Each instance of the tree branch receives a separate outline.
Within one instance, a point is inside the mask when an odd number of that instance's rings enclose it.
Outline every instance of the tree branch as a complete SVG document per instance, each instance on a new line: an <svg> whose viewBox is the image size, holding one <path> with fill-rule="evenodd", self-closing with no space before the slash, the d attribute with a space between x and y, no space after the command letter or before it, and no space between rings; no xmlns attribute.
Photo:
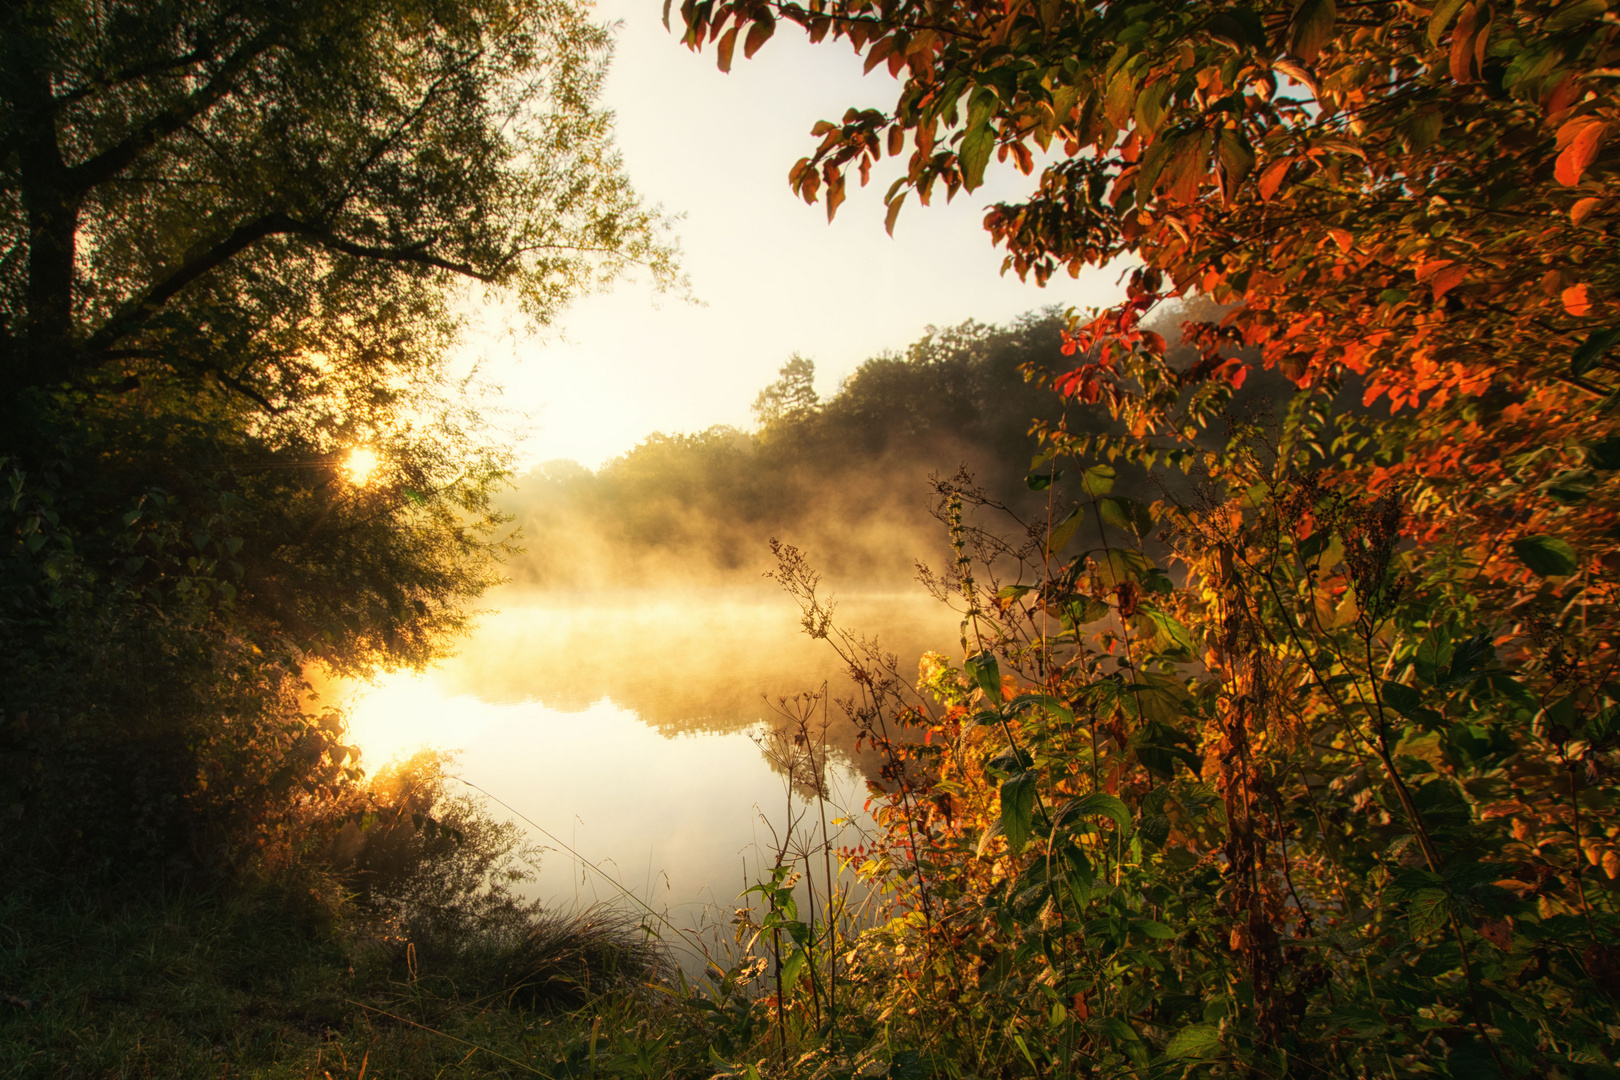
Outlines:
<svg viewBox="0 0 1620 1080"><path fill-rule="evenodd" d="M271 48L280 37L277 31L267 28L251 37L215 71L206 84L186 97L179 103L151 117L123 140L67 171L69 189L78 194L87 192L129 166L146 150L210 109L232 90L235 79L255 59Z"/></svg>
<svg viewBox="0 0 1620 1080"><path fill-rule="evenodd" d="M192 52L179 56L166 57L127 67L110 75L94 78L65 92L54 96L53 101L56 110L85 98L99 91L210 60L214 58L213 41L208 41Z"/></svg>
<svg viewBox="0 0 1620 1080"><path fill-rule="evenodd" d="M220 266L256 242L273 235L294 231L298 224L280 211L273 211L240 226L219 242L188 259L169 276L157 283L111 318L86 341L83 352L90 356L106 356L114 343L141 325L190 283Z"/></svg>
<svg viewBox="0 0 1620 1080"><path fill-rule="evenodd" d="M445 270L472 278L481 282L493 284L499 280L498 274L480 270L469 263L451 261L432 254L428 249L432 241L426 240L403 246L378 246L362 244L348 240L316 225L289 220L292 227L284 231L304 237L332 250L358 257L388 262L404 263Z"/></svg>

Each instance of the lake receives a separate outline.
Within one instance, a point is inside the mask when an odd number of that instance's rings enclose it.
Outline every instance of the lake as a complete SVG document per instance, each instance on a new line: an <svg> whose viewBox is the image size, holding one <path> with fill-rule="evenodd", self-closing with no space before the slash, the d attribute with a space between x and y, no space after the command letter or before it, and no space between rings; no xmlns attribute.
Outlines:
<svg viewBox="0 0 1620 1080"><path fill-rule="evenodd" d="M695 925L733 902L775 860L772 829L780 831L791 807L785 777L764 752L770 730L785 723L767 703L829 684L834 696L850 692L841 662L828 644L804 636L795 603L782 592L747 589L568 593L505 590L488 597L489 612L453 658L427 673L386 675L371 686L328 688L326 697L350 704L352 733L370 768L427 745L457 752L456 774L489 796L496 817L515 816L546 851L530 894L562 908L625 900L627 894L682 925ZM866 593L838 598L837 624L877 638L909 674L924 650L955 651L959 617L918 588L910 592ZM831 785L849 844L866 821L864 770L876 770L875 756L855 751L855 730L834 704L827 711Z"/></svg>

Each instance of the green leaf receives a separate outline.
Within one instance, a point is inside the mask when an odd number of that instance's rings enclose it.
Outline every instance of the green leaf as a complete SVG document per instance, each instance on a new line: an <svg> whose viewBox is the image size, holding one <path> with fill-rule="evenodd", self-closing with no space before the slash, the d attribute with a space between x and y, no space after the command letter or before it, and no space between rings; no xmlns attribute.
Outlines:
<svg viewBox="0 0 1620 1080"><path fill-rule="evenodd" d="M1229 189L1235 189L1252 171L1255 161L1254 152L1240 132L1235 130L1223 130L1220 134L1217 146L1218 159L1228 179Z"/></svg>
<svg viewBox="0 0 1620 1080"><path fill-rule="evenodd" d="M1381 700L1404 718L1428 730L1435 730L1444 724L1444 718L1437 712L1424 706L1422 693L1412 687L1386 680L1380 687Z"/></svg>
<svg viewBox="0 0 1620 1080"><path fill-rule="evenodd" d="M1583 376L1600 362L1610 348L1620 340L1620 327L1592 331L1575 350L1571 358L1571 371L1577 377Z"/></svg>
<svg viewBox="0 0 1620 1080"><path fill-rule="evenodd" d="M1180 654L1191 655L1194 650L1193 643L1189 633L1185 626L1173 617L1161 611L1146 609L1144 613L1146 622L1151 631L1153 639L1150 646L1154 651L1169 654Z"/></svg>
<svg viewBox="0 0 1620 1080"><path fill-rule="evenodd" d="M1097 505L1100 518L1107 524L1127 530L1139 537L1146 537L1153 527L1153 518L1148 509L1135 501L1124 497L1107 497L1099 500Z"/></svg>
<svg viewBox="0 0 1620 1080"><path fill-rule="evenodd" d="M1033 765L1033 760L1027 752L1015 746L1010 746L994 757L985 762L985 769L992 775L1002 779L1012 778L1025 772Z"/></svg>
<svg viewBox="0 0 1620 1080"><path fill-rule="evenodd" d="M1062 551L1072 539L1084 520L1083 507L1077 506L1051 528L1046 551L1048 558Z"/></svg>
<svg viewBox="0 0 1620 1080"><path fill-rule="evenodd" d="M1113 587L1131 580L1142 580L1149 576L1152 566L1151 562L1139 552L1121 548L1111 548L1092 552L1099 563L1099 575L1106 585Z"/></svg>
<svg viewBox="0 0 1620 1080"><path fill-rule="evenodd" d="M795 949L783 963L781 977L782 990L784 994L789 991L805 971L806 953L801 949Z"/></svg>
<svg viewBox="0 0 1620 1080"><path fill-rule="evenodd" d="M979 652L967 658L965 662L966 671L978 686L993 700L999 700L1001 695L1001 682L998 663L993 653Z"/></svg>
<svg viewBox="0 0 1620 1080"><path fill-rule="evenodd" d="M1036 793L1036 773L1025 771L1003 782L1000 789L1001 814L1000 819L1002 830L1013 852L1021 851L1027 843L1033 831L1033 815Z"/></svg>
<svg viewBox="0 0 1620 1080"><path fill-rule="evenodd" d="M1443 688L1455 687L1471 682L1482 674L1486 665L1495 660L1495 650L1490 633L1480 633L1456 643L1448 671L1439 684Z"/></svg>
<svg viewBox="0 0 1620 1080"><path fill-rule="evenodd" d="M1016 697L1007 703L1004 711L1009 716L1015 715L1028 709L1032 706L1038 706L1050 714L1072 724L1075 720L1074 713L1056 698L1049 695L1039 694L1024 694Z"/></svg>
<svg viewBox="0 0 1620 1080"><path fill-rule="evenodd" d="M1138 1070L1145 1070L1148 1064L1148 1055L1146 1046L1142 1041L1139 1034L1125 1021L1117 1017L1110 1016L1103 1019L1100 1026L1104 1034L1122 1044L1120 1048L1128 1055Z"/></svg>
<svg viewBox="0 0 1620 1080"><path fill-rule="evenodd" d="M1163 122L1165 114L1165 104L1170 86L1169 80L1161 79L1141 89L1138 95L1135 108L1135 117L1139 129L1149 133L1157 132Z"/></svg>
<svg viewBox="0 0 1620 1080"><path fill-rule="evenodd" d="M1077 627L1099 621L1109 616L1113 609L1106 603L1086 596L1069 603L1064 610L1064 619L1073 626Z"/></svg>
<svg viewBox="0 0 1620 1080"><path fill-rule="evenodd" d="M1062 470L1054 469L1049 473L1031 472L1025 479L1026 484L1031 490L1040 491L1050 488L1054 482L1062 478Z"/></svg>
<svg viewBox="0 0 1620 1080"><path fill-rule="evenodd" d="M1082 478L1082 488L1088 494L1094 496L1100 496L1108 494L1113 488L1117 473L1113 466L1105 464L1097 464L1086 470Z"/></svg>
<svg viewBox="0 0 1620 1080"><path fill-rule="evenodd" d="M1596 442L1583 445L1587 463L1592 467L1603 471L1613 471L1620 468L1620 436L1611 436Z"/></svg>
<svg viewBox="0 0 1620 1080"><path fill-rule="evenodd" d="M1170 1040L1165 1049L1165 1056L1172 1059L1212 1057L1221 1048L1219 1026L1211 1024L1199 1024L1182 1029Z"/></svg>
<svg viewBox="0 0 1620 1080"><path fill-rule="evenodd" d="M1165 924L1149 919L1136 919L1131 921L1131 928L1152 939L1161 940L1170 940L1176 936L1175 930Z"/></svg>
<svg viewBox="0 0 1620 1080"><path fill-rule="evenodd" d="M998 98L993 90L982 87L971 97L966 129L958 155L962 171L964 188L970 193L982 184L986 167L996 143L996 134L991 122L998 104Z"/></svg>
<svg viewBox="0 0 1620 1080"><path fill-rule="evenodd" d="M1068 802L1058 811L1057 822L1059 825L1070 816L1080 817L1098 815L1107 817L1113 821L1123 833L1130 833L1132 826L1132 816L1126 804L1115 796L1100 792L1095 792Z"/></svg>
<svg viewBox="0 0 1620 1080"><path fill-rule="evenodd" d="M1171 153L1177 141L1167 133L1165 136L1155 139L1148 147L1142 157L1135 183L1136 200L1140 204L1147 205L1160 176L1169 162Z"/></svg>
<svg viewBox="0 0 1620 1080"><path fill-rule="evenodd" d="M1250 49L1262 50L1267 46L1267 39L1264 26L1260 18L1252 9L1244 7L1217 10L1204 22L1204 29L1213 38L1239 50Z"/></svg>
<svg viewBox="0 0 1620 1080"><path fill-rule="evenodd" d="M1558 33L1602 18L1608 9L1607 0L1572 0L1553 12L1543 25L1545 32Z"/></svg>
<svg viewBox="0 0 1620 1080"><path fill-rule="evenodd" d="M1515 555L1539 577L1567 576L1574 573L1580 565L1571 546L1561 539L1545 536L1535 536L1514 541L1512 545Z"/></svg>

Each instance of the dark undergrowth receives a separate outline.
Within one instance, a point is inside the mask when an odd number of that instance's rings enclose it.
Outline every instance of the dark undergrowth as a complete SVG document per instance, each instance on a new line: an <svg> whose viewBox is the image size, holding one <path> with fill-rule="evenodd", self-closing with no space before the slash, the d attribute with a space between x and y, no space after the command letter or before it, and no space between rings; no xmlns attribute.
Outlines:
<svg viewBox="0 0 1620 1080"><path fill-rule="evenodd" d="M188 887L80 890L37 876L12 882L0 902L0 1075L11 1078L425 1077L663 1075L679 1072L683 1048L648 1036L676 1006L654 988L665 969L662 952L625 919L599 910L568 918L529 911L524 923L416 942L399 936L353 905L333 907L328 896L271 884L229 893Z"/></svg>

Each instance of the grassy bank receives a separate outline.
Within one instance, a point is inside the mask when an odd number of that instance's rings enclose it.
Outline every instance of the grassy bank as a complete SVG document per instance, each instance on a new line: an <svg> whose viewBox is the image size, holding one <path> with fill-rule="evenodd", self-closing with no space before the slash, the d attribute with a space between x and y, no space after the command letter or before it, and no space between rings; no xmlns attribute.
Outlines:
<svg viewBox="0 0 1620 1080"><path fill-rule="evenodd" d="M690 1052L667 1039L649 1056L650 1032L680 1006L651 988L663 971L661 953L621 920L599 913L564 920L530 913L526 928L508 926L456 940L408 942L352 906L333 908L328 899L267 886L230 895L193 889L72 891L38 880L15 884L0 901L0 1075L17 1078L367 1077L669 1075Z"/></svg>

